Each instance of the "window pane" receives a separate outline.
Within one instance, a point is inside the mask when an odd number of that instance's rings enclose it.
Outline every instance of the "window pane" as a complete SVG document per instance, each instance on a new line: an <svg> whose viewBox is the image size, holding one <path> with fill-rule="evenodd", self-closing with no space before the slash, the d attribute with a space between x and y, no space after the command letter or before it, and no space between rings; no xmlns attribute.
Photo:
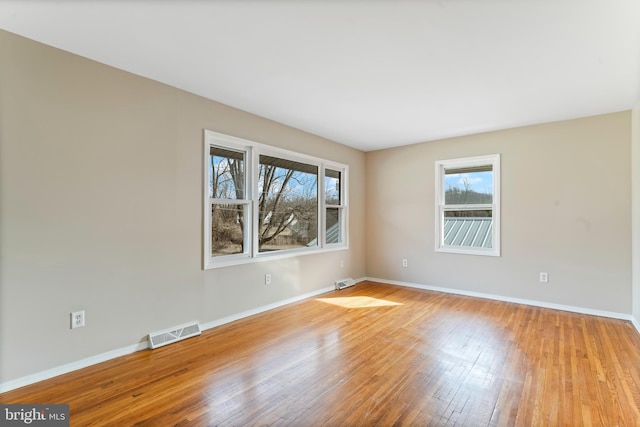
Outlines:
<svg viewBox="0 0 640 427"><path fill-rule="evenodd" d="M341 208L326 208L326 243L341 243L342 239Z"/></svg>
<svg viewBox="0 0 640 427"><path fill-rule="evenodd" d="M259 193L258 244L260 252L299 248L318 245L318 167L298 162L261 155L260 158L258 188Z"/></svg>
<svg viewBox="0 0 640 427"><path fill-rule="evenodd" d="M444 178L445 192L445 204L488 204L492 203L493 197L493 173L491 164L483 167L466 168L446 169Z"/></svg>
<svg viewBox="0 0 640 427"><path fill-rule="evenodd" d="M244 153L217 147L211 147L209 161L209 197L224 199L244 199L244 181L245 168Z"/></svg>
<svg viewBox="0 0 640 427"><path fill-rule="evenodd" d="M476 211L465 210L461 211L444 211L444 233L443 244L449 246L487 248L492 248L492 235L493 219L491 210L482 210Z"/></svg>
<svg viewBox="0 0 640 427"><path fill-rule="evenodd" d="M341 203L340 185L341 177L341 172L327 169L325 171L325 203L329 205L340 205Z"/></svg>
<svg viewBox="0 0 640 427"><path fill-rule="evenodd" d="M237 204L212 204L212 211L211 222L212 226L211 245L211 256L214 257L227 255L244 253L244 228L246 221L246 212L245 205Z"/></svg>

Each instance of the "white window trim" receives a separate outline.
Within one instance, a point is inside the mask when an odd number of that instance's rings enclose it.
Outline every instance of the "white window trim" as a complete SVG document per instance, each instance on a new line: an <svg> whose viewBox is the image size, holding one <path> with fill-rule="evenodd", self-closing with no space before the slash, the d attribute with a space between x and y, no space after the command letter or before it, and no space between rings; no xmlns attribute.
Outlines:
<svg viewBox="0 0 640 427"><path fill-rule="evenodd" d="M435 248L436 252L490 256L501 257L500 240L501 219L500 212L500 154L489 155L436 161L435 166ZM444 245L444 224L443 217L445 209L445 195L444 182L445 170L479 166L492 165L493 173L493 196L491 204L460 205L449 205L448 208L454 208L458 210L474 210L491 208L493 221L492 230L492 248L476 248Z"/></svg>
<svg viewBox="0 0 640 427"><path fill-rule="evenodd" d="M342 164L303 154L208 130L204 130L203 208L203 269L209 269L317 253L349 249L348 217L348 165ZM318 167L318 246L309 248L300 248L270 252L259 252L258 243L258 235L253 231L257 228L259 206L257 202L258 196L257 191L260 154L287 159L313 165ZM215 257L211 257L211 204L216 201L246 204L250 213L245 232L248 236L249 248L244 253ZM221 147L246 153L246 160L245 200L219 200L209 198L209 153L212 146ZM342 172L341 186L342 202L339 206L342 211L342 242L327 244L326 239L326 206L324 182L325 168Z"/></svg>

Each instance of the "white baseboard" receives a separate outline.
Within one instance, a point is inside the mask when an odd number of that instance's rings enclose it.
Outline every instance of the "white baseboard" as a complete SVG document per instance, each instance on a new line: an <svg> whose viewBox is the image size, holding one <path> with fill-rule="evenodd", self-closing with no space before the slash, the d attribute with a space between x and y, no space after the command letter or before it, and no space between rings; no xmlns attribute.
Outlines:
<svg viewBox="0 0 640 427"><path fill-rule="evenodd" d="M148 348L148 344L146 341L137 344L131 345L104 353L86 358L81 360L39 372L6 382L0 384L0 393L2 393L28 385L58 376L119 357L133 353Z"/></svg>
<svg viewBox="0 0 640 427"><path fill-rule="evenodd" d="M330 286L297 296L253 309L249 310L229 316L209 322L205 323L201 325L201 330L205 330L213 328L238 320L280 307L335 290L335 286ZM356 284L369 279L363 278L354 279Z"/></svg>
<svg viewBox="0 0 640 427"><path fill-rule="evenodd" d="M145 341L140 343L131 345L87 358L16 379L0 383L0 393L2 393L71 372L93 365L142 350L149 349L148 341ZM332 291L336 288L332 287L327 287L308 293L250 310L245 311L237 314L202 324L201 329L206 330L250 316L328 292ZM355 282L365 280L360 279Z"/></svg>
<svg viewBox="0 0 640 427"><path fill-rule="evenodd" d="M631 322L635 327L639 334L640 334L640 321L634 317L631 317Z"/></svg>
<svg viewBox="0 0 640 427"><path fill-rule="evenodd" d="M258 308L249 310L229 316L202 324L200 329L205 330L209 329L238 320L280 307L328 292L329 292L335 289L332 285L332 287L327 287L311 292L263 306Z"/></svg>
<svg viewBox="0 0 640 427"><path fill-rule="evenodd" d="M580 307L564 305L533 300L509 297L499 295L489 294L444 287L425 285L375 278L365 278L370 281L400 286L409 287L446 293L462 295L494 300L521 304L584 314L619 319L634 322L633 316L628 314L598 310ZM638 324L636 321L634 324L639 331Z"/></svg>

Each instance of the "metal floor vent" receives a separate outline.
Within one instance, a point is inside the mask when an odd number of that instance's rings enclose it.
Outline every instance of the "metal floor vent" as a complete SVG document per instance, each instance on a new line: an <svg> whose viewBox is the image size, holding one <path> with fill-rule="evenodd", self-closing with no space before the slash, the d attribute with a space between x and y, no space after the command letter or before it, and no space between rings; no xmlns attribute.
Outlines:
<svg viewBox="0 0 640 427"><path fill-rule="evenodd" d="M355 285L355 281L351 278L346 278L348 279L342 279L335 282L335 286L336 290L340 290Z"/></svg>
<svg viewBox="0 0 640 427"><path fill-rule="evenodd" d="M149 334L149 343L151 348L153 349L201 334L200 326L197 322L193 322Z"/></svg>

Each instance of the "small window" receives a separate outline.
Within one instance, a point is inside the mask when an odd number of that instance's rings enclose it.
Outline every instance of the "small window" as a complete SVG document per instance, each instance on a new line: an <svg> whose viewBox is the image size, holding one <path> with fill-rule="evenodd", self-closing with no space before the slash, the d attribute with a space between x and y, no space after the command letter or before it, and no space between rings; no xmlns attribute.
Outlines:
<svg viewBox="0 0 640 427"><path fill-rule="evenodd" d="M346 179L348 167L313 157L205 130L205 211L204 268L234 265L272 256L289 256L326 250L347 249L347 222Z"/></svg>
<svg viewBox="0 0 640 427"><path fill-rule="evenodd" d="M344 171L327 168L325 171L325 236L325 243L329 245L342 244L345 238L344 234L345 212L343 179Z"/></svg>
<svg viewBox="0 0 640 427"><path fill-rule="evenodd" d="M247 192L246 185L246 153L242 151L231 150L226 148L209 146L208 188L211 211L210 220L211 228L209 237L210 241L210 257L217 257L235 255L241 255L248 256L249 238L247 224L250 201L245 196Z"/></svg>
<svg viewBox="0 0 640 427"><path fill-rule="evenodd" d="M436 162L436 251L480 255L500 256L500 214L499 209L500 155L483 156L440 161Z"/></svg>

